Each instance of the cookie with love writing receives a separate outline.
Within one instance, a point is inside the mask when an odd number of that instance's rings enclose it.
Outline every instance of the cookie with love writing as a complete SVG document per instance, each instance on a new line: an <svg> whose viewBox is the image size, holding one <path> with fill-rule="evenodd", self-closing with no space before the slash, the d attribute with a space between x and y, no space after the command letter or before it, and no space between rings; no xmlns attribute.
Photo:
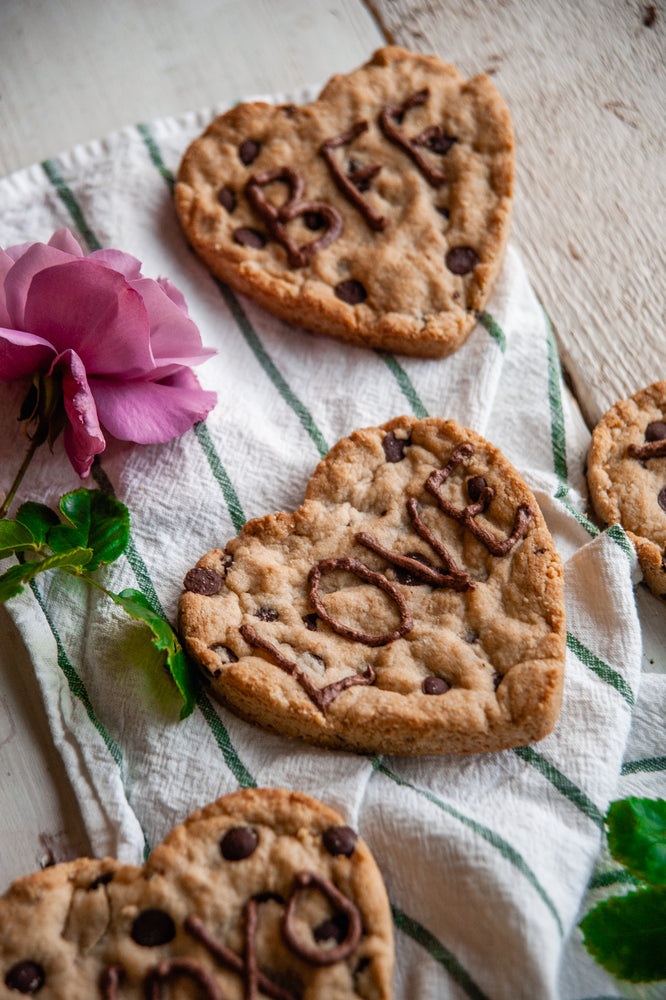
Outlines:
<svg viewBox="0 0 666 1000"><path fill-rule="evenodd" d="M183 641L214 695L241 717L276 732L329 747L372 753L414 754L491 751L527 743L551 732L561 703L565 652L565 620L561 563L534 496L509 462L487 440L452 421L400 417L381 427L363 429L338 442L318 466L307 488L305 503L293 514L279 513L252 520L224 547L206 554L186 575L179 606L179 627Z"/></svg>
<svg viewBox="0 0 666 1000"><path fill-rule="evenodd" d="M359 345L427 357L441 357L457 349L468 336L488 298L500 268L510 228L514 173L514 142L510 114L493 84L483 73L467 81L454 68L435 57L386 46L356 72L332 77L316 101L304 106L243 103L220 116L190 145L182 160L175 189L175 206L188 241L214 274L286 321Z"/></svg>
<svg viewBox="0 0 666 1000"><path fill-rule="evenodd" d="M656 596L666 601L666 381L659 381L643 389L628 399L620 401L611 407L594 429L588 457L587 477L591 500L596 514L606 524L621 524L635 546L645 581Z"/></svg>
<svg viewBox="0 0 666 1000"><path fill-rule="evenodd" d="M15 1000L18 996L39 994L40 1000L183 1000L196 997L208 1000L330 1000L390 1000L392 993L393 949L392 918L381 876L367 846L334 810L303 794L280 789L247 789L224 797L190 816L153 851L143 868L87 859L64 863L15 881L0 901L0 999Z"/></svg>

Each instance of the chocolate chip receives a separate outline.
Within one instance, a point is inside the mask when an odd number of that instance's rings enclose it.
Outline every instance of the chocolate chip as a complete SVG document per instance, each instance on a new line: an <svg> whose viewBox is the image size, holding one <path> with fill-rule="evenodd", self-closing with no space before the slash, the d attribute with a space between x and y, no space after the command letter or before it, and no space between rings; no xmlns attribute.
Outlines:
<svg viewBox="0 0 666 1000"><path fill-rule="evenodd" d="M228 663L233 662L238 662L238 656L228 647L220 643L209 645L208 649L216 653L222 662Z"/></svg>
<svg viewBox="0 0 666 1000"><path fill-rule="evenodd" d="M305 615L302 619L307 629L311 631L316 631L317 629L318 615L315 613L310 613Z"/></svg>
<svg viewBox="0 0 666 1000"><path fill-rule="evenodd" d="M334 289L335 295L342 301L351 305L355 305L363 302L367 297L367 293L362 283L354 279L348 279L338 283Z"/></svg>
<svg viewBox="0 0 666 1000"><path fill-rule="evenodd" d="M313 936L316 942L333 941L338 944L345 940L349 931L349 920L345 914L341 913L337 913L332 917L323 921L313 929Z"/></svg>
<svg viewBox="0 0 666 1000"><path fill-rule="evenodd" d="M250 165L257 157L261 148L259 143L253 140L247 139L240 144L238 152L243 165Z"/></svg>
<svg viewBox="0 0 666 1000"><path fill-rule="evenodd" d="M217 571L203 567L196 567L189 570L184 579L183 584L186 590L205 596L212 596L220 591L222 584L222 577Z"/></svg>
<svg viewBox="0 0 666 1000"><path fill-rule="evenodd" d="M114 874L113 872L107 872L97 877L86 887L88 892L97 889L99 886L108 884L113 880Z"/></svg>
<svg viewBox="0 0 666 1000"><path fill-rule="evenodd" d="M432 695L440 695L445 693L450 690L451 685L442 678L435 676L427 676L422 683L422 690L425 694Z"/></svg>
<svg viewBox="0 0 666 1000"><path fill-rule="evenodd" d="M446 254L445 261L447 268L453 273L457 275L463 275L473 271L479 262L479 257L475 250L470 247L463 246L451 248Z"/></svg>
<svg viewBox="0 0 666 1000"><path fill-rule="evenodd" d="M648 424L645 431L645 440L648 442L663 440L666 436L666 422L656 421Z"/></svg>
<svg viewBox="0 0 666 1000"><path fill-rule="evenodd" d="M170 942L176 936L176 930L174 922L170 915L163 910L156 908L151 908L141 912L133 922L130 937L138 944L145 947L155 947Z"/></svg>
<svg viewBox="0 0 666 1000"><path fill-rule="evenodd" d="M237 201L235 192L230 187L226 186L219 190L218 195L218 201L229 213L233 212L236 207Z"/></svg>
<svg viewBox="0 0 666 1000"><path fill-rule="evenodd" d="M304 222L307 228L313 231L319 230L324 227L325 223L324 217L320 212L312 211L306 211L303 215Z"/></svg>
<svg viewBox="0 0 666 1000"><path fill-rule="evenodd" d="M645 7L643 13L643 17L642 22L643 26L651 28L656 23L657 17L657 10L656 5L652 4Z"/></svg>
<svg viewBox="0 0 666 1000"><path fill-rule="evenodd" d="M475 476L467 479L467 483L466 483L468 495L472 502L478 502L482 492L486 487L487 483L484 477L480 476Z"/></svg>
<svg viewBox="0 0 666 1000"><path fill-rule="evenodd" d="M367 956L363 956L358 962L354 970L353 974L354 978L361 974L370 964L371 959Z"/></svg>
<svg viewBox="0 0 666 1000"><path fill-rule="evenodd" d="M411 438L403 439L397 438L393 431L386 433L382 441L382 445L387 462L394 463L401 461L404 457L404 449L411 444Z"/></svg>
<svg viewBox="0 0 666 1000"><path fill-rule="evenodd" d="M502 675L498 673L494 673L493 682L494 689L496 692L503 679Z"/></svg>
<svg viewBox="0 0 666 1000"><path fill-rule="evenodd" d="M257 230L247 227L238 227L233 234L235 240L238 244L252 248L259 249L263 248L266 243L266 239L264 235Z"/></svg>
<svg viewBox="0 0 666 1000"><path fill-rule="evenodd" d="M355 831L348 826L341 825L339 826L332 826L325 830L322 837L324 845L328 852L332 855L343 855L349 857L354 851L357 835Z"/></svg>
<svg viewBox="0 0 666 1000"><path fill-rule="evenodd" d="M396 565L394 568L395 581L403 585L412 586L423 584L423 580L415 576L408 570L402 567ZM411 558L426 566L433 567L433 563L423 554L416 552L410 552L405 555Z"/></svg>
<svg viewBox="0 0 666 1000"><path fill-rule="evenodd" d="M10 968L5 977L5 983L8 988L12 989L24 994L33 994L39 991L45 983L45 974L42 966L35 962L28 960L24 960L16 963Z"/></svg>
<svg viewBox="0 0 666 1000"><path fill-rule="evenodd" d="M250 827L234 827L227 832L220 842L220 851L225 859L231 861L237 861L242 860L252 855L258 846L258 836L255 830Z"/></svg>
<svg viewBox="0 0 666 1000"><path fill-rule="evenodd" d="M430 150L438 154L442 155L446 154L449 150L458 140L454 137L443 134L434 134L427 140L426 145Z"/></svg>
<svg viewBox="0 0 666 1000"><path fill-rule="evenodd" d="M658 503L662 509L666 510L666 487L661 489L658 495Z"/></svg>
<svg viewBox="0 0 666 1000"><path fill-rule="evenodd" d="M274 901L281 905L285 905L285 900L283 896L278 893L270 891L263 891L256 894L252 898L258 903L264 903L270 901Z"/></svg>
<svg viewBox="0 0 666 1000"><path fill-rule="evenodd" d="M272 622L278 620L279 616L277 611L269 607L261 607L253 614L260 620L266 622Z"/></svg>

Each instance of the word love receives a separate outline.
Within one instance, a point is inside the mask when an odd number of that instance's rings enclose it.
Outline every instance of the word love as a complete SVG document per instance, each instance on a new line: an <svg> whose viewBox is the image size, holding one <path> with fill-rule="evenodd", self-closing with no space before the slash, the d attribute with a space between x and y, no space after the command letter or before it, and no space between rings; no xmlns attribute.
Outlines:
<svg viewBox="0 0 666 1000"><path fill-rule="evenodd" d="M323 560L311 568L308 576L309 600L316 614L339 636L372 647L384 646L397 640L412 630L414 622L405 597L399 586L384 575L371 569L359 559L345 556ZM522 504L517 508L511 533L505 538L498 537L475 519L489 507L496 491L481 477L471 477L466 484L471 503L459 509L442 495L442 486L455 470L473 455L474 447L467 442L455 448L444 468L431 472L423 486L435 499L440 509L466 529L496 557L505 557L525 535L534 515L530 505ZM335 619L328 613L320 594L320 584L323 575L338 570L349 572L365 582L379 588L393 600L399 612L399 623L392 631L373 634L360 631ZM407 512L416 534L429 544L442 563L442 568L434 566L420 553L404 555L383 547L371 533L358 532L354 540L379 555L392 565L407 584L423 583L460 592L466 592L479 586L465 571L459 568L441 541L437 538L420 517L417 499L412 497L407 500ZM353 685L370 685L376 680L376 673L369 664L363 674L353 674L321 688L317 687L304 672L250 625L242 624L239 631L248 644L267 653L274 663L296 680L317 707L323 712L342 691ZM388 435L383 443L388 461L400 461L405 443Z"/></svg>
<svg viewBox="0 0 666 1000"><path fill-rule="evenodd" d="M292 167L286 166L253 175L246 184L244 192L249 203L264 222L271 237L284 247L291 268L300 268L309 264L316 253L338 238L343 230L343 218L334 206L322 200L307 200L304 193L305 185L302 175ZM447 135L441 125L430 125L415 136L408 136L401 127L404 118L411 109L426 104L430 91L425 89L412 95L402 105L384 105L379 116L379 125L384 136L408 155L431 187L438 188L447 182L446 174L423 153L424 149L443 157L458 140L454 137ZM379 233L388 226L388 219L377 211L364 195L383 168L381 164L360 165L352 159L348 171L344 171L335 154L336 149L349 146L370 127L365 119L356 123L344 133L326 140L319 150L340 193L362 216L369 228ZM299 246L287 231L286 224L297 217L302 217L306 226L313 230L324 229L322 236ZM287 197L279 207L267 199L263 191L264 186L275 182L285 183L289 190ZM235 231L236 242L257 247L264 246L264 237L258 232L243 227ZM259 154L260 145L252 140L244 140L238 152L246 166ZM235 194L225 187L220 193L220 202L231 211L235 205ZM470 251L467 270L472 271L479 259L472 248L464 248Z"/></svg>

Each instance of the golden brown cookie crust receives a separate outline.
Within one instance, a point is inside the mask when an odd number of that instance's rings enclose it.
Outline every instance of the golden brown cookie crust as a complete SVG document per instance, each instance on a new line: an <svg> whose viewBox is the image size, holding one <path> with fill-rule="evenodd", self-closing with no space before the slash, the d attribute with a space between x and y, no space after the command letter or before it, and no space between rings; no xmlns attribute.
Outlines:
<svg viewBox="0 0 666 1000"><path fill-rule="evenodd" d="M317 468L307 488L305 503L292 515L280 513L252 520L225 547L206 554L188 575L179 608L180 631L187 651L198 662L213 694L242 718L274 731L325 746L362 752L410 754L491 751L530 742L551 732L560 708L565 654L565 623L561 564L534 496L508 461L482 437L452 421L400 417L381 427L363 429L338 442ZM523 533L507 554L495 554L465 525L443 511L425 484L463 449L463 457L438 488L443 498L461 511L471 503L469 481L481 477L494 494L486 510L471 519L500 541L510 536L522 509L529 512ZM410 557L441 573L444 559L416 526L409 507L455 561L451 580L406 579L388 552ZM330 565L329 559L353 558L376 574L368 580L359 576L358 565ZM350 683L327 701L318 700L329 685ZM313 567L322 567L317 592L313 598ZM470 585L454 586L456 572L467 575ZM355 630L341 635L339 626Z"/></svg>
<svg viewBox="0 0 666 1000"><path fill-rule="evenodd" d="M391 912L381 876L367 846L332 809L302 793L279 789L244 789L198 810L168 835L141 868L82 859L19 879L0 900L0 998L8 1000L29 992L49 1000L145 1000L146 996L198 997L231 1000L270 996L280 1000L392 1000L393 936ZM165 992L151 993L149 985L162 977Z"/></svg>
<svg viewBox="0 0 666 1000"><path fill-rule="evenodd" d="M184 154L175 189L175 205L188 241L214 274L283 319L354 344L427 357L441 357L460 347L487 301L500 268L510 229L514 173L514 145L511 118L501 97L485 74L465 82L456 69L436 58L386 46L353 74L333 76L314 103L303 107L242 104L217 118ZM297 169L305 185L301 201L326 203L341 213L342 233L314 255L306 266L291 266L284 246L272 239L259 249L238 243L233 233L249 229L270 235L245 193L249 179L286 167ZM367 130L330 152L342 172L381 166L381 170L356 188L375 215L387 223L381 231L373 228L363 213L343 194L320 150L324 143L344 134L358 122L367 122ZM398 107L426 89L425 101L389 119L409 140L423 136L430 127L440 127L443 133L430 140L444 153L434 152L425 141L414 147L429 168L446 173L446 182L434 187L404 148L387 138L380 121L383 107ZM471 248L478 262L464 274L455 273L446 266L447 253ZM288 223L288 233L300 246L319 238L324 232L308 230L302 214ZM355 305L341 300L335 293L336 285L349 281L360 283L367 297ZM279 205L287 195L286 183L273 183L260 188L268 200ZM239 151L248 140L260 146L255 158L244 164ZM234 195L231 211L219 202L223 188Z"/></svg>
<svg viewBox="0 0 666 1000"><path fill-rule="evenodd" d="M655 595L666 601L666 455L650 457L649 451L632 455L631 448L645 449L649 425L666 423L666 380L654 383L611 407L594 429L588 457L587 477L592 503L599 518L606 524L621 524L634 544L645 580Z"/></svg>

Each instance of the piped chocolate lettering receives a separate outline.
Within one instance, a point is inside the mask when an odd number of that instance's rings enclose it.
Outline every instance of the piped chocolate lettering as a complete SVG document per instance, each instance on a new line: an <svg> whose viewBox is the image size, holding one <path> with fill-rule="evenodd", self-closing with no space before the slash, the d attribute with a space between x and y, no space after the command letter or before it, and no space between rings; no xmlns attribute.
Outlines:
<svg viewBox="0 0 666 1000"><path fill-rule="evenodd" d="M425 484L426 490L434 496L441 510L450 517L456 520L474 535L488 550L493 556L506 556L518 541L525 535L534 515L532 508L526 504L520 505L517 509L511 534L502 540L480 525L475 518L486 510L495 495L494 489L486 485L479 490L477 500L462 508L457 508L441 495L441 487L455 469L469 458L475 452L470 442L465 442L454 449L445 467L430 474Z"/></svg>
<svg viewBox="0 0 666 1000"><path fill-rule="evenodd" d="M343 220L341 214L334 206L322 201L308 201L304 199L304 180L299 172L289 167L284 167L253 175L245 186L245 194L251 206L263 220L271 236L285 248L290 266L294 268L300 268L309 264L315 254L338 238L343 228ZM300 246L287 231L286 224L297 217L315 213L321 215L325 229L321 237ZM279 207L266 200L263 188L272 182L283 182L289 187L289 196Z"/></svg>
<svg viewBox="0 0 666 1000"><path fill-rule="evenodd" d="M388 220L374 209L362 193L369 186L369 182L381 171L381 165L375 164L365 167L357 167L346 175L339 165L333 151L341 146L349 144L368 129L368 121L359 121L347 131L336 137L326 140L319 149L328 167L335 184L341 193L362 215L369 227L376 231L380 231L386 228Z"/></svg>
<svg viewBox="0 0 666 1000"><path fill-rule="evenodd" d="M412 95L400 105L386 105L382 110L379 121L385 136L392 142L402 148L413 161L431 186L437 188L446 183L447 177L444 172L429 161L422 153L420 147L426 147L437 153L444 154L457 140L452 137L446 136L441 126L429 126L416 137L410 138L398 127L409 110L425 103L430 95L427 88Z"/></svg>

